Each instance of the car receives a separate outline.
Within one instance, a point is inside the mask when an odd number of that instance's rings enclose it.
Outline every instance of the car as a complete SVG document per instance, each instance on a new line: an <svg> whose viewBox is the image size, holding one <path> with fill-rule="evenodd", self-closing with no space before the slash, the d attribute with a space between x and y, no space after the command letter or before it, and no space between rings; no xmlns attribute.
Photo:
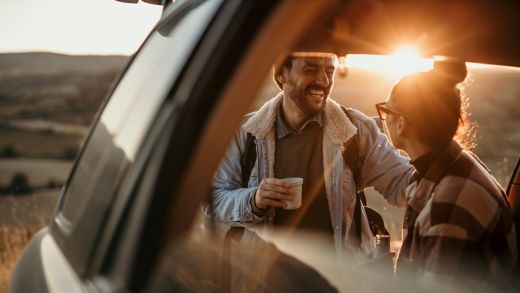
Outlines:
<svg viewBox="0 0 520 293"><path fill-rule="evenodd" d="M420 0L379 1L375 0L326 1L275 0L220 0L166 1L148 1L164 6L162 17L142 45L118 76L99 109L81 148L48 226L33 237L18 261L9 286L9 292L54 292L229 291L229 272L236 264L230 258L234 241L224 235L227 227L201 214L201 203L211 198L211 180L243 116L254 107L255 97L262 95L272 66L286 52L332 52L340 56L347 54L389 54L397 42L414 41L426 57L447 56L468 62L520 68L520 27L517 17L520 5L513 1L459 0L450 1ZM326 251L312 251L306 248L283 249L284 243L274 245L267 241L263 247L234 253L275 256L273 270L260 284L269 291L313 291L382 290L385 286L374 287L372 275L339 276L328 270L335 257ZM259 263L253 258L252 262L242 264L244 270Z"/></svg>

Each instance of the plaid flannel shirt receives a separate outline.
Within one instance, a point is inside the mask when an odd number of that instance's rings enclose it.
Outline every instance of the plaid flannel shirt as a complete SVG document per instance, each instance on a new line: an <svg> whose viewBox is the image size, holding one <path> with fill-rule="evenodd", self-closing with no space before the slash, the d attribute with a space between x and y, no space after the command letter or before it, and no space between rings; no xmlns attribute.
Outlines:
<svg viewBox="0 0 520 293"><path fill-rule="evenodd" d="M453 143L435 159L422 179L411 183L407 190L408 200L403 226L403 241L397 264L397 277L402 280L409 276L416 285L449 284L472 290L476 289L487 290L496 286L509 286L512 270L517 257L514 227L511 211L503 190L485 166L472 154L462 150L458 144Z"/></svg>

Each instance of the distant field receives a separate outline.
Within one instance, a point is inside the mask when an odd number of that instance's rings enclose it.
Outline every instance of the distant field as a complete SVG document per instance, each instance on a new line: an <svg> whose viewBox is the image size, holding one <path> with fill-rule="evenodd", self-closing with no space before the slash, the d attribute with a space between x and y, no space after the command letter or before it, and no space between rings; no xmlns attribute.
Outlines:
<svg viewBox="0 0 520 293"><path fill-rule="evenodd" d="M64 182L67 178L73 163L71 161L59 160L35 159L0 159L0 184L7 184L9 181L16 172L21 172L27 175L30 184L38 185L47 183L49 180L53 180L61 182Z"/></svg>
<svg viewBox="0 0 520 293"><path fill-rule="evenodd" d="M83 125L88 126L101 102L124 63L129 59L125 56L75 56L45 53L27 53L23 54L0 54L0 122L7 122L22 119L39 119Z"/></svg>
<svg viewBox="0 0 520 293"><path fill-rule="evenodd" d="M18 120L12 120L7 123L11 127L22 130L35 131L45 131L54 133L59 134L71 135L81 137L87 132L87 127L80 125L69 123L63 123L40 119L20 119Z"/></svg>
<svg viewBox="0 0 520 293"><path fill-rule="evenodd" d="M72 135L67 135L50 132L22 131L21 130L4 127L0 127L0 150L1 150L7 147L12 147L20 157L37 158L51 158L58 159L71 158L71 154L76 153L80 145L83 138L82 136Z"/></svg>

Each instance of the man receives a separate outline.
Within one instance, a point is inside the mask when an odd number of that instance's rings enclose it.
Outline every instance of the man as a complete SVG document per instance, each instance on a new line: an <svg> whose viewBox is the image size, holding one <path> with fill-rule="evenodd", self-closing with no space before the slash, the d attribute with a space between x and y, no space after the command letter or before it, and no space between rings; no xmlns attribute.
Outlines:
<svg viewBox="0 0 520 293"><path fill-rule="evenodd" d="M399 155L380 131L373 120L358 111L350 110L352 121L339 104L328 97L334 82L336 56L331 54L293 53L274 71L274 78L281 91L278 95L266 103L257 111L246 116L238 134L217 172L213 185L214 191L214 217L233 226L294 227L328 233L339 258L344 250L370 252L375 244L365 213L361 218L361 244L355 243L347 236L353 228L353 215L356 202L356 190L372 186L384 196L389 203L399 206L405 206L405 189L411 174L411 168L407 159ZM304 179L302 208L295 210L284 210L291 186L279 180L286 177L300 177ZM241 163L248 146L248 133L255 139L253 147L256 147L256 160L246 184L241 183L243 171ZM350 141L357 134L359 173L358 187L354 182L352 171L342 156L352 148Z"/></svg>

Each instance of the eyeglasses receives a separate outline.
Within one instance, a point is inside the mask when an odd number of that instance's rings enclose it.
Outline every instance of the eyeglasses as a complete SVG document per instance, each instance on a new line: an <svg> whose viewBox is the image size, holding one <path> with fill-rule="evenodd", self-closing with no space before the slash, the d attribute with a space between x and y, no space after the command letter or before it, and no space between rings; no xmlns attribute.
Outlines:
<svg viewBox="0 0 520 293"><path fill-rule="evenodd" d="M388 114L392 114L400 116L404 116L401 113L393 109L388 106L387 102L380 102L382 103L378 103L375 105L379 116L382 121L386 120Z"/></svg>

